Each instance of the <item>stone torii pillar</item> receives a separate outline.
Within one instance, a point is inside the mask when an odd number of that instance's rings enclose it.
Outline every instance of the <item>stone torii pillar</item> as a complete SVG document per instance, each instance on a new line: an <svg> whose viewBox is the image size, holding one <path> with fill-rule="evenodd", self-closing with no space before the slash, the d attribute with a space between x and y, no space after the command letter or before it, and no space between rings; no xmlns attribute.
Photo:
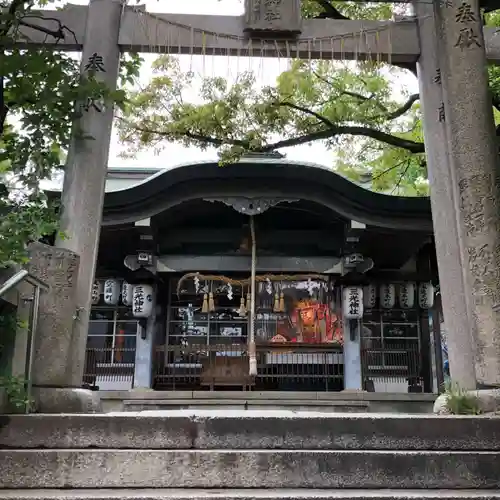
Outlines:
<svg viewBox="0 0 500 500"><path fill-rule="evenodd" d="M67 360L71 367L71 374L67 386L74 387L81 386L84 364L91 299L91 290L95 272L101 223L110 142L113 118L113 106L107 103L90 100L84 103L80 103L82 116L75 125L66 165L62 197L61 230L66 238L55 241L57 246L70 250L79 256L80 262L76 291L77 318L74 324L71 358ZM81 65L82 75L90 72L112 90L116 88L119 67L120 51L118 44L121 18L126 0L90 0L87 12L87 18Z"/></svg>
<svg viewBox="0 0 500 500"><path fill-rule="evenodd" d="M464 260L464 243L459 227L458 189L456 187L456 174L452 165L453 159L450 154L445 124L439 111L443 101L442 77L438 59L438 49L433 5L426 0L415 0L414 11L418 28L421 54L417 66L425 143L436 250L438 264L443 313L448 334L448 354L452 379L465 389L476 389L476 382L474 344L472 333L471 298L467 284L467 260Z"/></svg>
<svg viewBox="0 0 500 500"><path fill-rule="evenodd" d="M500 386L500 217L499 158L495 132L491 96L488 89L487 64L481 14L478 0L435 0L434 9L443 94L443 100L437 111L439 120L445 124L447 140L453 173L451 190L457 193L459 230L463 238L462 259L468 272L466 282L470 283L471 303L472 334L475 341L475 370L479 387ZM453 289L444 293L456 293Z"/></svg>

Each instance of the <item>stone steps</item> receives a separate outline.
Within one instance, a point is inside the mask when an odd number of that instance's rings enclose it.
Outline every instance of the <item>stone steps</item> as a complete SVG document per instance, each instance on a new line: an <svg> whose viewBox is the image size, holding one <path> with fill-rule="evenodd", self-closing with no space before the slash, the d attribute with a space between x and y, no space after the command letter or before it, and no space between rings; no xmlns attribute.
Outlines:
<svg viewBox="0 0 500 500"><path fill-rule="evenodd" d="M100 490L95 489L77 490L0 490L0 500L166 500L500 500L500 490L439 490L435 491L415 490L305 490L281 489L227 490L139 489L132 490L128 489Z"/></svg>
<svg viewBox="0 0 500 500"><path fill-rule="evenodd" d="M375 489L400 488L451 489L480 488L494 489L500 488L500 452L416 451L301 450L166 450L109 449L88 450L0 450L1 485L5 488L142 488L348 488Z"/></svg>
<svg viewBox="0 0 500 500"><path fill-rule="evenodd" d="M283 411L205 410L170 411L89 415L22 415L0 416L0 449L87 449L96 448L119 449L148 449L175 450L240 449L337 450L468 451L500 451L500 419L496 417L448 417L428 415L356 414L340 414Z"/></svg>
<svg viewBox="0 0 500 500"><path fill-rule="evenodd" d="M436 500L446 490L452 490L446 498L467 498L458 490L485 490L482 498L500 498L500 420L495 417L445 417L422 415L392 415L316 413L312 412L231 410L207 411L180 411L87 415L22 415L0 416L0 500L16 493L8 490L30 489L44 499L49 489L59 489L68 495L92 495L119 495L126 488L131 488L123 498L143 498L135 494L154 494L154 498L178 498L190 500L194 489L207 490L198 498L207 500L215 494L222 498L303 498L287 491L300 489L305 498L315 498L314 493L325 498L410 498L407 490L420 490L424 500L434 491ZM109 490L98 492L96 487Z"/></svg>

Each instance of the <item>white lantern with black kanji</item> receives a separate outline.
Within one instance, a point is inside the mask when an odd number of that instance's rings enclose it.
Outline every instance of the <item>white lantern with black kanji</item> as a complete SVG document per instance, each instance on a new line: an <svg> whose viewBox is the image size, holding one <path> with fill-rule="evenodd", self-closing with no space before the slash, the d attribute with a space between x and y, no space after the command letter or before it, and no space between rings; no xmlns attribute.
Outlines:
<svg viewBox="0 0 500 500"><path fill-rule="evenodd" d="M131 306L133 301L133 285L129 284L128 283L124 281L122 284L121 293L121 300L124 306Z"/></svg>
<svg viewBox="0 0 500 500"><path fill-rule="evenodd" d="M373 309L376 305L377 290L375 285L371 284L363 287L363 299L364 307L367 309Z"/></svg>
<svg viewBox="0 0 500 500"><path fill-rule="evenodd" d="M93 284L92 288L91 301L92 305L96 305L98 304L100 300L101 290L101 284L100 282L96 280Z"/></svg>
<svg viewBox="0 0 500 500"><path fill-rule="evenodd" d="M411 282L406 282L408 283L403 283L399 285L399 304L402 309L410 309L414 307L415 301L415 283Z"/></svg>
<svg viewBox="0 0 500 500"><path fill-rule="evenodd" d="M350 320L355 319L362 319L363 315L363 289L360 287L345 287L343 290L343 315L344 319Z"/></svg>
<svg viewBox="0 0 500 500"><path fill-rule="evenodd" d="M133 289L133 298L132 309L134 317L141 318L146 318L150 317L153 311L153 287L150 285L136 285Z"/></svg>
<svg viewBox="0 0 500 500"><path fill-rule="evenodd" d="M435 289L432 283L428 282L420 283L418 290L418 298L419 306L423 309L428 309L432 307L434 303L434 299Z"/></svg>
<svg viewBox="0 0 500 500"><path fill-rule="evenodd" d="M104 284L104 302L108 305L117 305L119 300L120 291L119 284L118 280L114 279L107 279Z"/></svg>
<svg viewBox="0 0 500 500"><path fill-rule="evenodd" d="M382 284L380 287L380 307L386 309L390 309L394 307L396 301L395 284Z"/></svg>

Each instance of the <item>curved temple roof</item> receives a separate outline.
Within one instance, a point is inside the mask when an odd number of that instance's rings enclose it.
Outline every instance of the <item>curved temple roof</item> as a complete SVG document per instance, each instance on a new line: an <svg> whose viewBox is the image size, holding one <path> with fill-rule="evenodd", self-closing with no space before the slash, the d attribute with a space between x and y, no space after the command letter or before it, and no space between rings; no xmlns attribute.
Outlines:
<svg viewBox="0 0 500 500"><path fill-rule="evenodd" d="M255 158L243 158L239 163L221 167L215 162L196 162L161 171L143 181L128 188L106 193L104 206L103 225L113 225L129 223L155 215L181 203L196 199L237 196L251 198L296 198L319 203L347 218L375 226L432 232L432 219L429 199L391 196L372 192L355 184L327 168L311 163L295 162L283 159Z"/></svg>

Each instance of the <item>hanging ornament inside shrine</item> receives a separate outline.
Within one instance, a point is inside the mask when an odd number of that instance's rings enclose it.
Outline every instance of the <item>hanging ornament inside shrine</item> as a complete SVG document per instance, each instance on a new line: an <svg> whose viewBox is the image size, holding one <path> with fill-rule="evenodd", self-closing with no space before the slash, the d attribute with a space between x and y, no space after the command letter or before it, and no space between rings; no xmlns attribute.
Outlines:
<svg viewBox="0 0 500 500"><path fill-rule="evenodd" d="M118 280L114 279L107 279L104 284L104 302L108 305L117 305L118 303L120 292L119 284Z"/></svg>
<svg viewBox="0 0 500 500"><path fill-rule="evenodd" d="M273 289L271 281L269 278L267 278L265 288L268 295L272 295Z"/></svg>
<svg viewBox="0 0 500 500"><path fill-rule="evenodd" d="M376 303L377 290L375 285L371 284L370 284L363 287L363 303L365 308L368 309L372 309L375 307Z"/></svg>
<svg viewBox="0 0 500 500"><path fill-rule="evenodd" d="M420 283L418 290L418 298L419 306L423 309L427 309L432 307L434 303L435 288L431 282Z"/></svg>
<svg viewBox="0 0 500 500"><path fill-rule="evenodd" d="M213 312L215 311L215 307L214 296L213 292L210 292L209 295L208 304L208 308L209 312Z"/></svg>
<svg viewBox="0 0 500 500"><path fill-rule="evenodd" d="M94 281L92 288L92 292L91 299L92 305L96 305L98 304L100 300L101 290L101 283L98 281Z"/></svg>
<svg viewBox="0 0 500 500"><path fill-rule="evenodd" d="M133 313L134 317L141 318L147 318L151 316L153 311L153 287L150 285L136 285L133 289Z"/></svg>
<svg viewBox="0 0 500 500"><path fill-rule="evenodd" d="M237 311L237 314L241 317L242 317L246 316L247 312L245 305L244 291L242 287L241 293L240 304L240 305Z"/></svg>
<svg viewBox="0 0 500 500"><path fill-rule="evenodd" d="M362 319L363 315L363 289L360 287L345 287L343 290L343 315L344 319L348 320L357 319Z"/></svg>
<svg viewBox="0 0 500 500"><path fill-rule="evenodd" d="M123 282L122 287L121 294L121 298L123 305L127 306L131 306L132 305L133 295L133 286L127 283L128 282Z"/></svg>
<svg viewBox="0 0 500 500"><path fill-rule="evenodd" d="M415 301L415 290L416 288L415 283L409 282L407 283L403 283L399 285L399 304L402 309L410 309L414 307Z"/></svg>
<svg viewBox="0 0 500 500"><path fill-rule="evenodd" d="M310 297L312 297L314 294L315 285L309 277L306 284L306 288L308 292Z"/></svg>
<svg viewBox="0 0 500 500"><path fill-rule="evenodd" d="M396 294L395 293L395 284L382 284L380 287L380 307L386 309L392 309L395 305Z"/></svg>

